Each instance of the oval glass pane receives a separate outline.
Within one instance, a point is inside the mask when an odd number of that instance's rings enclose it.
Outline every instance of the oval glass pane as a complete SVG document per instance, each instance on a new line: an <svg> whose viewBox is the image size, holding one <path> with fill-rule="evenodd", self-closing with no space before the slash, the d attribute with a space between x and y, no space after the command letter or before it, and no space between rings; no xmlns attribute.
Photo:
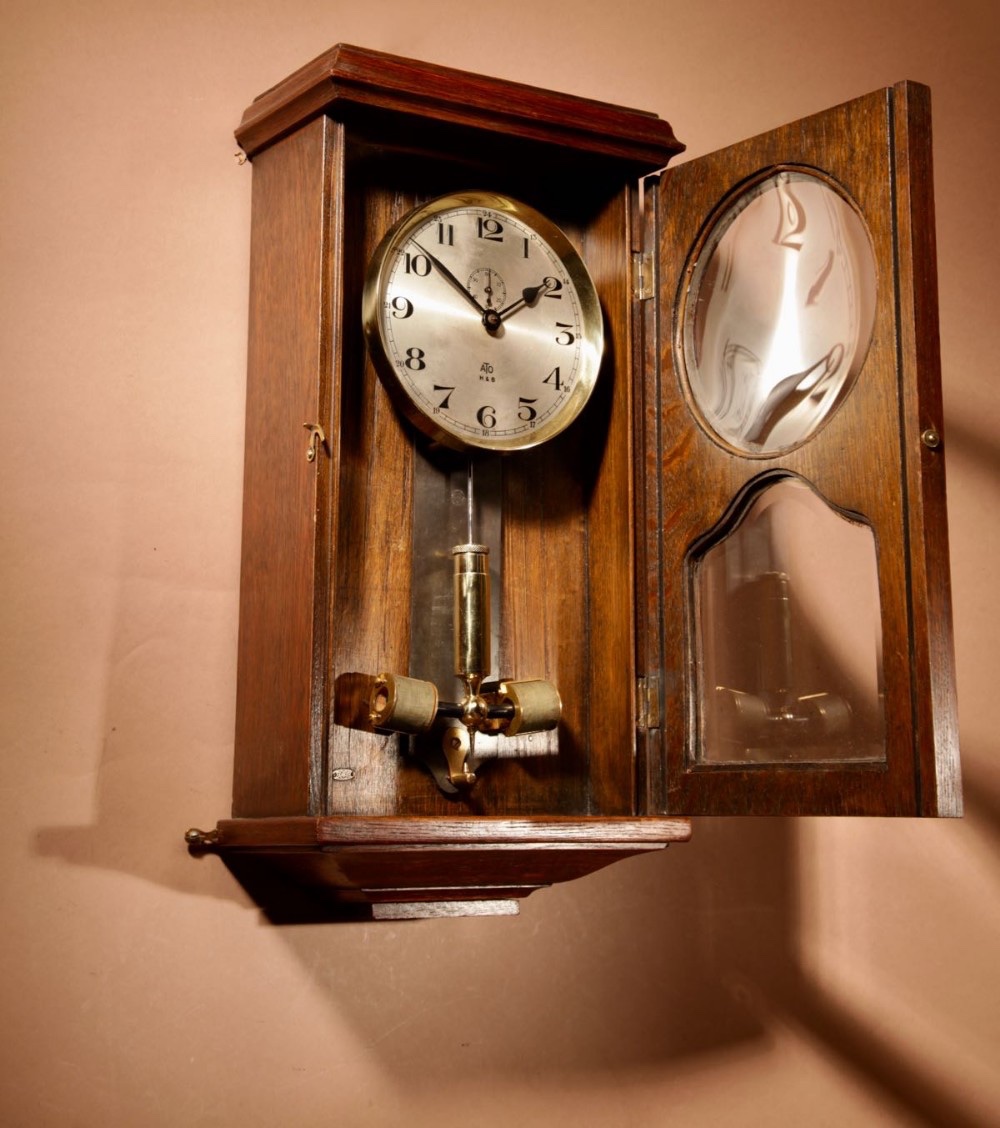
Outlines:
<svg viewBox="0 0 1000 1128"><path fill-rule="evenodd" d="M875 320L876 266L869 233L855 208L828 182L807 172L782 170L753 185L722 213L701 247L682 313L684 365L691 398L709 431L726 444L752 456L779 453L799 445L815 433L849 393L866 359Z"/></svg>

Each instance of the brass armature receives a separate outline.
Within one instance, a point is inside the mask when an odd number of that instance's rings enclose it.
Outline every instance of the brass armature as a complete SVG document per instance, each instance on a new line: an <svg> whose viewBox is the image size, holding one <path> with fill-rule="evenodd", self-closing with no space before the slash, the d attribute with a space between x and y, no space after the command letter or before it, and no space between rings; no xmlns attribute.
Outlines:
<svg viewBox="0 0 1000 1128"><path fill-rule="evenodd" d="M454 546L454 672L464 685L464 697L459 701L439 701L438 690L433 682L386 672L370 679L367 725L381 732L394 732L418 737L433 730L441 737L439 747L446 759L445 790L471 786L476 780L476 737L517 736L553 729L559 724L563 707L557 688L550 682L539 679L511 680L484 684L492 669L489 549L483 545L471 543Z"/></svg>

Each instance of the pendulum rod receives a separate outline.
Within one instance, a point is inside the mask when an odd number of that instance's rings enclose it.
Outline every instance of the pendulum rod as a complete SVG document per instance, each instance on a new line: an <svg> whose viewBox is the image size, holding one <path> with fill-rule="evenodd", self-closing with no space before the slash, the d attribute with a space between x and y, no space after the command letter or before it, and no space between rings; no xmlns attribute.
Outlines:
<svg viewBox="0 0 1000 1128"><path fill-rule="evenodd" d="M473 543L475 539L474 534L474 514L475 510L474 499L474 464L471 454L467 460L467 543Z"/></svg>

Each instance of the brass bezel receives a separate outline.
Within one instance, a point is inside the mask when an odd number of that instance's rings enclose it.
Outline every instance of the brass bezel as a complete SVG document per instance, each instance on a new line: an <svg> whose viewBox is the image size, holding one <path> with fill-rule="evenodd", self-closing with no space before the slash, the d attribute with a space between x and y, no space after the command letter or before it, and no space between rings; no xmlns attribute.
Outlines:
<svg viewBox="0 0 1000 1128"><path fill-rule="evenodd" d="M575 420L589 400L599 373L603 354L604 334L603 317L596 289L583 260L565 233L542 213L505 195L484 191L465 191L440 197L409 212L387 232L372 255L366 274L362 302L363 326L369 352L382 383L403 415L433 441L457 450L479 449L503 452L530 449L555 437ZM405 384L400 380L386 345L380 313L383 308L382 295L388 279L388 266L413 233L427 222L452 210L478 208L505 213L538 234L561 262L577 294L581 317L581 362L571 392L554 416L533 429L513 436L462 436L444 427L411 397Z"/></svg>

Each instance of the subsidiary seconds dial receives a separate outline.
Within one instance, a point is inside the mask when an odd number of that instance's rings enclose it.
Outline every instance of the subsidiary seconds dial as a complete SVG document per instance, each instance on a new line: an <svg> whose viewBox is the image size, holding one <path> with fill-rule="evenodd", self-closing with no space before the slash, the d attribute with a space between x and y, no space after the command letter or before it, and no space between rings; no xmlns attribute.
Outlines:
<svg viewBox="0 0 1000 1128"><path fill-rule="evenodd" d="M440 198L408 214L388 232L370 261L364 292L364 326L371 354L381 379L405 415L430 437L450 447L516 450L536 445L559 434L582 410L596 382L603 345L603 322L596 292L582 260L565 235L540 213L507 197L485 192L468 192Z"/></svg>

